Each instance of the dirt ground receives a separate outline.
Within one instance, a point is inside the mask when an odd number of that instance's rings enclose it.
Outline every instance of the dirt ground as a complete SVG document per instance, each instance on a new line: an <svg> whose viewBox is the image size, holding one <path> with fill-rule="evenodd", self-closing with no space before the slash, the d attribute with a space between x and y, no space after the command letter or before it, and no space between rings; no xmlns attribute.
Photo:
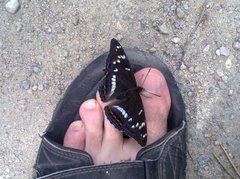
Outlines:
<svg viewBox="0 0 240 179"><path fill-rule="evenodd" d="M219 144L223 144L238 169L240 165L240 64L240 0L182 0L154 0L150 1L144 0L70 0L66 1L54 0L21 0L19 6L12 3L17 0L10 0L13 7L6 7L8 0L0 0L0 138L0 179L15 178L23 179L31 178L32 168L40 142L39 133L43 132L50 120L55 106L70 83L90 61L109 49L110 38L116 37L124 47L129 47L147 51L161 58L169 67L177 80L186 104L188 127L188 155L187 178L230 178L215 159L214 154L219 158L233 177L237 179L237 175L231 166Z"/></svg>

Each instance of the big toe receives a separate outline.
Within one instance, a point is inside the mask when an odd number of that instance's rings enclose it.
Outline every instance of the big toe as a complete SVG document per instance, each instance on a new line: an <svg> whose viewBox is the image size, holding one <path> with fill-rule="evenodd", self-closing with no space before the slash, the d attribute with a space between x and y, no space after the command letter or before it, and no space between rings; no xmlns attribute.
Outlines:
<svg viewBox="0 0 240 179"><path fill-rule="evenodd" d="M171 99L167 83L164 76L163 75L159 70L152 68L144 68L136 73L135 76L137 83L144 88L141 97L142 99L145 112L145 116L147 121L147 131L148 133L147 144L150 144L154 142L163 136L167 131L167 121L168 115L170 108L171 103Z"/></svg>

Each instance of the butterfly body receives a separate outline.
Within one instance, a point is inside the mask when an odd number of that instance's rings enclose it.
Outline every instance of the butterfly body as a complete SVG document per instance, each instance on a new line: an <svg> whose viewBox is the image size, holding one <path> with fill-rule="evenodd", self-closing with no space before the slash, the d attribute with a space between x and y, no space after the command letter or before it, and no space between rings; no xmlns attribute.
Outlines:
<svg viewBox="0 0 240 179"><path fill-rule="evenodd" d="M109 102L107 106L104 109L105 114L108 119L115 127L129 136L133 138L142 146L146 145L147 135L145 116L143 106L140 95L142 88L138 86L136 81L134 75L127 57L123 49L117 40L112 39L110 47L110 52L106 61L105 77L102 83L99 88L99 92L102 102Z"/></svg>

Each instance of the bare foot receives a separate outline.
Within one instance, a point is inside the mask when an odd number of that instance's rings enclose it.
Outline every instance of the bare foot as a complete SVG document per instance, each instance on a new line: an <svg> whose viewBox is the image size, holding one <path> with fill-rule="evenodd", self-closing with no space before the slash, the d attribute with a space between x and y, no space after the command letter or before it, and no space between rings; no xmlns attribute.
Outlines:
<svg viewBox="0 0 240 179"><path fill-rule="evenodd" d="M87 101L82 104L79 111L82 121L81 120L73 122L69 127L65 135L64 142L64 146L86 151L91 155L95 164L113 163L125 160L135 160L136 154L142 148L134 139L124 139L122 133L112 125L103 113L104 106L97 92L96 98ZM167 121L169 110L170 110L171 100L167 84L164 77L161 72L152 68L145 81L142 86L144 90L141 95L144 107L146 119L148 136L147 141L147 145L151 144L163 136L167 131ZM139 85L141 86L142 80L150 68L144 68L136 73L135 77Z"/></svg>

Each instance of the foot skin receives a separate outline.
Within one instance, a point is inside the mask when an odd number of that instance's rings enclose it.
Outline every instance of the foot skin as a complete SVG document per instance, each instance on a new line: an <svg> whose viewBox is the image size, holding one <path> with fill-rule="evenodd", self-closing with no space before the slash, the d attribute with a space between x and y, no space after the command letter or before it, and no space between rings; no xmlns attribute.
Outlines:
<svg viewBox="0 0 240 179"><path fill-rule="evenodd" d="M82 120L73 122L69 127L65 135L64 142L64 146L85 151L91 155L95 165L118 162L126 160L135 160L137 153L142 147L133 139L124 139L122 133L113 126L106 117L103 112L104 104L101 100L98 93L96 95L96 100L92 99L85 102L81 105L79 112ZM138 86L142 86L144 90L141 92L141 96L145 112L147 127L148 138L147 139L147 145L151 144L163 136L167 131L167 121L169 110L170 110L171 100L168 87L164 77L158 70L152 68L148 74L149 68L144 68L136 73L135 76Z"/></svg>

